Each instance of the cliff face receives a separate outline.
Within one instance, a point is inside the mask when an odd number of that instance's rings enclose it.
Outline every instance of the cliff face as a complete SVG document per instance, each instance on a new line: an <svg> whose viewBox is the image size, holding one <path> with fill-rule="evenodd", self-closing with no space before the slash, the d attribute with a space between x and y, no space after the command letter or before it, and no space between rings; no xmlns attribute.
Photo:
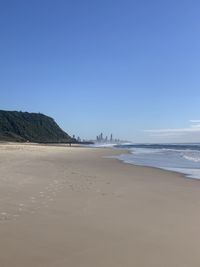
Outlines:
<svg viewBox="0 0 200 267"><path fill-rule="evenodd" d="M34 113L11 111L6 111L0 110L0 141L7 141L24 142L28 141L32 142L45 143L63 143L76 142L76 140L72 138L60 128L57 124L52 118L42 114L38 113Z"/></svg>

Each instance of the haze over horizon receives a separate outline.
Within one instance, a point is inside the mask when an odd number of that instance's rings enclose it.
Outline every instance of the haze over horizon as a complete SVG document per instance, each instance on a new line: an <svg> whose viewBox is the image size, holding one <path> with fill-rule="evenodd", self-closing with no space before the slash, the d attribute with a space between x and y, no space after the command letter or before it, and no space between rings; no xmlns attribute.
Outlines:
<svg viewBox="0 0 200 267"><path fill-rule="evenodd" d="M115 137L136 142L200 142L200 114L199 110L200 88L200 35L199 31L200 21L199 13L200 1L149 1L145 0L141 1L74 1L49 0L21 1L12 0L0 3L0 34L1 38L0 47L0 69L1 73L0 86L0 109L34 112L40 112L53 117L66 132L84 138L95 138L101 131L107 135L113 133Z"/></svg>

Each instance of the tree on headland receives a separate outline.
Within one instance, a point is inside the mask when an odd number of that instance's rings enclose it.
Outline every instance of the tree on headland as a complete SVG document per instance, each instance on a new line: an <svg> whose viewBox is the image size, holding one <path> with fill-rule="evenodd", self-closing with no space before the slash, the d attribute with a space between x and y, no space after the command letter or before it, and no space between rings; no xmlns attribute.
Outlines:
<svg viewBox="0 0 200 267"><path fill-rule="evenodd" d="M47 143L73 143L77 142L75 138L70 137L67 133L62 130L52 118L40 113L34 113L11 111L6 111L0 110L0 140L3 141L28 142Z"/></svg>

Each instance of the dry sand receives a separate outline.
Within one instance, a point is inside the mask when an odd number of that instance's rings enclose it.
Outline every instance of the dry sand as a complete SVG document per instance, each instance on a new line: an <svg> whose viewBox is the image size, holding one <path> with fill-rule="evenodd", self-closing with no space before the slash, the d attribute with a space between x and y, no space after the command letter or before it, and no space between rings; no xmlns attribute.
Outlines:
<svg viewBox="0 0 200 267"><path fill-rule="evenodd" d="M102 157L120 153L109 149L99 149L22 145L14 145L0 144L0 267L140 267L200 267L200 181L187 179L178 174L150 168L127 165L114 159L106 159Z"/></svg>

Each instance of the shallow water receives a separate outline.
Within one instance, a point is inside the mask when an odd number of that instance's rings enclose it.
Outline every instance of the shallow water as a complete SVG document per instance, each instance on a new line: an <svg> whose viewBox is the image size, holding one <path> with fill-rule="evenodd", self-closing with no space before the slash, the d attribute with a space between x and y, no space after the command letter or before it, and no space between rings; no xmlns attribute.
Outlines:
<svg viewBox="0 0 200 267"><path fill-rule="evenodd" d="M167 170L178 172L184 174L189 178L200 179L200 143L181 143L177 144L96 144L91 147L111 147L114 149L122 149L129 150L131 154L124 154L114 157L125 162L126 163L142 166L154 167Z"/></svg>
<svg viewBox="0 0 200 267"><path fill-rule="evenodd" d="M147 166L159 168L174 171L185 174L186 176L191 178L200 179L200 144L150 144L152 145L146 144L136 145L119 145L115 148L122 148L130 150L131 154L124 154L116 157L119 159L127 163L143 166Z"/></svg>

